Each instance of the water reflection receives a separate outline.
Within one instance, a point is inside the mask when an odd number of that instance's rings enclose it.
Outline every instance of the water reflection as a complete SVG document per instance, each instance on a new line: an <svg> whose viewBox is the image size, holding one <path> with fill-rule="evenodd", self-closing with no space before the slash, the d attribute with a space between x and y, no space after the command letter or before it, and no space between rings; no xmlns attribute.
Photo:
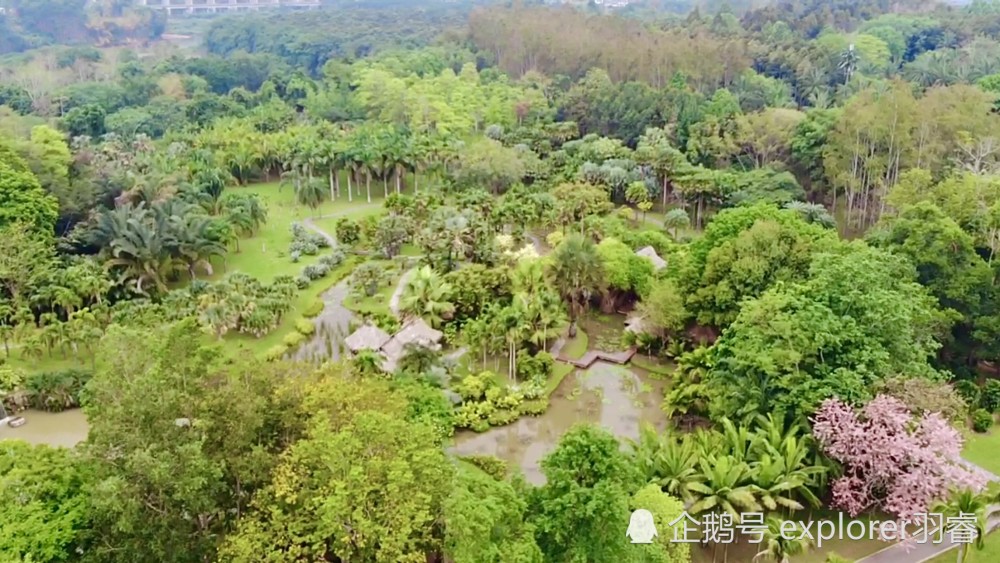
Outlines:
<svg viewBox="0 0 1000 563"><path fill-rule="evenodd" d="M89 429L89 425L84 414L81 409L73 409L58 413L54 413L32 410L25 411L17 414L26 420L25 424L14 429L6 425L0 426L0 440L7 439L19 439L34 444L71 447L86 439Z"/></svg>

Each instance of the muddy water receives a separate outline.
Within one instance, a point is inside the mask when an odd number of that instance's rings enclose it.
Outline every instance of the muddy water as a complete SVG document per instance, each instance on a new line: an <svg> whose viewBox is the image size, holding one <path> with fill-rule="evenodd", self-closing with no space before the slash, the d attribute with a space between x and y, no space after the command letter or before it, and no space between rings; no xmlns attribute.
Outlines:
<svg viewBox="0 0 1000 563"><path fill-rule="evenodd" d="M89 426L82 409L73 409L58 413L52 413L41 411L29 410L16 414L26 419L26 424L16 428L9 427L5 424L0 427L0 440L7 439L19 439L35 444L71 447L86 439L89 430Z"/></svg>
<svg viewBox="0 0 1000 563"><path fill-rule="evenodd" d="M315 361L320 362L329 359L335 361L339 360L343 352L343 341L350 333L350 322L354 317L352 312L344 307L343 302L350 292L349 281L346 279L320 295L324 305L323 311L313 321L317 329L311 339L301 345L292 356L296 360Z"/></svg>
<svg viewBox="0 0 1000 563"><path fill-rule="evenodd" d="M633 439L638 437L641 423L649 423L661 429L665 421L660 407L665 386L664 382L650 378L642 370L598 362L588 370L569 375L551 397L549 409L541 417L523 417L513 424L478 434L471 431L463 431L456 434L454 452L460 455L494 455L520 468L529 482L541 485L545 480L540 467L541 460L554 449L562 435L575 424L582 422L599 424L620 438Z"/></svg>

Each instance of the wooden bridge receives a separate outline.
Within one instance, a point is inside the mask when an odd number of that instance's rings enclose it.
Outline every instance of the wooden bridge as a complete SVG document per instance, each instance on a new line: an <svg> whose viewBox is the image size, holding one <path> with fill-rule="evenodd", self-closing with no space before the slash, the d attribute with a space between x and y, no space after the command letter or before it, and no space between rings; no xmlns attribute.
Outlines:
<svg viewBox="0 0 1000 563"><path fill-rule="evenodd" d="M570 359L563 357L557 358L561 361L571 364L580 369L586 369L590 367L597 361L605 361L621 365L625 364L630 361L637 352L636 348L632 348L624 351L613 353L598 351L589 351L579 359Z"/></svg>
<svg viewBox="0 0 1000 563"><path fill-rule="evenodd" d="M312 9L320 7L321 0L138 0L138 4L152 8L164 10L170 15L195 14L207 14L240 11L255 11L266 9L282 8L287 9Z"/></svg>

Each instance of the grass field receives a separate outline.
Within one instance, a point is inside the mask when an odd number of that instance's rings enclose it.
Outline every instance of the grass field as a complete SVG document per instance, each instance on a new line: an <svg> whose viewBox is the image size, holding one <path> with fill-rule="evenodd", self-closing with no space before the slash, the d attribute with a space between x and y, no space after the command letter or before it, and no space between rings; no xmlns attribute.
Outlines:
<svg viewBox="0 0 1000 563"><path fill-rule="evenodd" d="M268 207L268 221L254 237L240 240L240 252L231 251L224 262L218 259L215 264L215 274L208 279L220 279L228 272L237 271L249 274L265 282L269 282L279 275L298 275L303 267L316 261L318 256L310 257L304 255L298 264L290 261L288 247L292 241L291 224L311 218L319 228L333 235L335 222L342 216L358 219L380 212L381 200L371 204L356 201L350 204L345 200L325 201L315 211L294 202L294 194L290 188L280 189L276 182L245 187L231 188L232 192L257 194Z"/></svg>
<svg viewBox="0 0 1000 563"><path fill-rule="evenodd" d="M568 359L580 359L588 351L589 341L587 333L582 328L578 328L576 336L567 340L559 355Z"/></svg>
<svg viewBox="0 0 1000 563"><path fill-rule="evenodd" d="M966 441L962 456L969 461L980 466L993 473L1000 474L1000 426L995 426L987 433L980 434L969 431L966 435Z"/></svg>

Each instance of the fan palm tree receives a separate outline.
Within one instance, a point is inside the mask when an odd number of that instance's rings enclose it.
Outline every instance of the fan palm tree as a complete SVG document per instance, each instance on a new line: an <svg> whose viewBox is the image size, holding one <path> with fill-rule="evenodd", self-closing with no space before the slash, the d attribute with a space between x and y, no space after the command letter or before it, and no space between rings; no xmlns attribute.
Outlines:
<svg viewBox="0 0 1000 563"><path fill-rule="evenodd" d="M592 295L604 286L604 274L602 262L592 241L575 234L566 238L553 252L549 270L551 281L569 305L569 313L571 324L570 332L574 335L577 318Z"/></svg>
<svg viewBox="0 0 1000 563"><path fill-rule="evenodd" d="M441 325L444 320L451 317L455 306L448 300L452 290L451 285L445 281L441 275L428 266L423 266L413 274L403 290L400 302L400 310L406 317L418 317L422 318L435 328Z"/></svg>

